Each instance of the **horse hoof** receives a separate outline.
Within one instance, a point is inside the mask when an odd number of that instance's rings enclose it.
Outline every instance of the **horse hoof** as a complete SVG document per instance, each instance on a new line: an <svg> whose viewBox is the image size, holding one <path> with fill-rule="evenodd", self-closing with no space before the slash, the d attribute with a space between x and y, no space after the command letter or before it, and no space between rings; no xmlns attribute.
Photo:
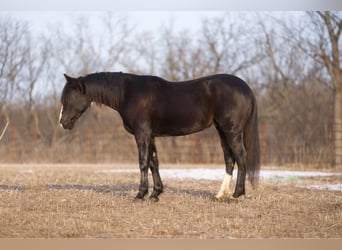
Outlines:
<svg viewBox="0 0 342 250"><path fill-rule="evenodd" d="M229 202L232 202L237 203L241 200L238 198L236 198L232 196L230 197L229 198Z"/></svg>
<svg viewBox="0 0 342 250"><path fill-rule="evenodd" d="M149 197L149 201L154 203L159 201L159 198L154 196L150 196L152 197Z"/></svg>
<svg viewBox="0 0 342 250"><path fill-rule="evenodd" d="M144 201L144 199L139 197L135 197L133 200L133 203L143 203Z"/></svg>
<svg viewBox="0 0 342 250"><path fill-rule="evenodd" d="M217 202L224 202L225 200L225 198L223 197L219 197L219 198L215 196L213 198L212 196L212 201Z"/></svg>
<svg viewBox="0 0 342 250"><path fill-rule="evenodd" d="M244 196L245 195L245 191L243 190L237 190L239 191L235 191L233 195L232 196L232 197L237 199L238 198L241 196Z"/></svg>

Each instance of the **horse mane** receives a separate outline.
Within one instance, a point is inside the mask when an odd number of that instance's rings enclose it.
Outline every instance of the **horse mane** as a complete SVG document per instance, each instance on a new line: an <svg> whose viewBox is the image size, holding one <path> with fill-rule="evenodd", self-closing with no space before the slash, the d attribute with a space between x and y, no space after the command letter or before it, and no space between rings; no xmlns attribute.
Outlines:
<svg viewBox="0 0 342 250"><path fill-rule="evenodd" d="M122 80L123 73L119 72L99 72L93 73L82 77L82 81L84 85L86 90L86 94L99 106L103 104L111 106L116 106L117 92L119 84Z"/></svg>

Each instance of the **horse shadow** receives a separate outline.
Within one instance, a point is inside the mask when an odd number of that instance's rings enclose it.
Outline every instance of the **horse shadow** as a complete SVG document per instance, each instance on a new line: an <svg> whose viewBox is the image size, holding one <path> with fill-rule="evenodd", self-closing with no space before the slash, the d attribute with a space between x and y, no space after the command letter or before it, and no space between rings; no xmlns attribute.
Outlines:
<svg viewBox="0 0 342 250"><path fill-rule="evenodd" d="M0 190L11 190L15 191L24 192L25 190L25 185L21 184L8 185L4 184L0 184Z"/></svg>
<svg viewBox="0 0 342 250"><path fill-rule="evenodd" d="M70 190L89 191L93 191L98 193L109 194L115 196L130 197L133 190L136 190L138 187L135 185L110 185L84 184L76 184L72 183L70 184L48 184L46 185L46 189L51 190Z"/></svg>
<svg viewBox="0 0 342 250"><path fill-rule="evenodd" d="M46 184L46 190L70 190L89 191L93 191L99 193L106 194L110 194L114 196L118 196L128 198L132 198L132 194L138 190L138 185L132 184L110 185L86 184L69 183L67 184ZM213 200L214 194L210 191L198 189L183 189L172 186L167 185L163 188L165 193L172 193L182 195L188 195L192 197L200 198L206 200ZM8 185L0 184L0 190L12 190L22 192L24 192L26 188L24 184L12 185Z"/></svg>
<svg viewBox="0 0 342 250"><path fill-rule="evenodd" d="M201 198L201 199L213 201L214 199L214 193L210 191L206 190L196 189L182 189L175 187L170 186L166 186L166 192L171 192L176 194L185 195L186 195L197 198Z"/></svg>
<svg viewBox="0 0 342 250"><path fill-rule="evenodd" d="M138 186L133 184L111 185L83 184L76 184L73 183L69 184L47 184L46 187L49 190L73 190L88 191L92 191L105 194L110 194L114 196L118 196L127 198L131 198L133 193L138 190ZM164 187L164 192L170 192L175 194L186 195L207 200L212 200L214 195L212 192L204 190L186 189L182 189L168 185Z"/></svg>

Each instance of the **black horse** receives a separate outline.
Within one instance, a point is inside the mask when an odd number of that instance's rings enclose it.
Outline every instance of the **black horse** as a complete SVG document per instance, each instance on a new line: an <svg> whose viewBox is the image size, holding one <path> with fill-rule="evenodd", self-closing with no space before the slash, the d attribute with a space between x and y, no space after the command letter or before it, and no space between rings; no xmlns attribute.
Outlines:
<svg viewBox="0 0 342 250"><path fill-rule="evenodd" d="M154 184L152 193L149 198L153 201L159 201L158 197L163 191L163 185L159 174L157 153L155 143L155 137L162 136L177 136L191 134L207 128L214 124L219 134L223 150L226 167L226 173L220 190L214 199L221 201L229 194L229 187L235 162L238 166L238 175L235 190L232 197L236 198L245 194L245 179L247 174L253 186L257 183L260 163L259 141L256 100L251 90L245 82L239 78L232 75L220 74L182 82L170 82L158 77L149 75L143 76L118 72L101 72L75 78L64 75L67 81L62 92L61 103L60 123L64 129L72 129L76 121L89 107L92 102L107 105L120 113L126 130L134 135L138 148L141 177L139 191L135 200L143 200L148 191L148 169L151 170Z"/></svg>

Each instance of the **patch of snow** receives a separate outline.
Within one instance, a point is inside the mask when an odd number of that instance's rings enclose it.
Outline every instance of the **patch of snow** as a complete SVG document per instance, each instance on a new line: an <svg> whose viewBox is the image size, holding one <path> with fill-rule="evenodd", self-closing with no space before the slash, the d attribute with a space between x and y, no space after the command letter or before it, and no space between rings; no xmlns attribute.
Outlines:
<svg viewBox="0 0 342 250"><path fill-rule="evenodd" d="M160 174L165 178L177 178L182 179L187 178L198 179L215 180L222 179L225 173L225 169L210 168L193 168L187 169L177 168L175 169L160 169ZM260 177L267 179L273 178L304 177L327 176L338 175L342 175L342 174L338 173L334 173L315 171L298 171L276 170L260 170ZM136 173L140 172L136 169L108 169L106 170L101 170L95 171L102 173ZM235 170L232 177L236 178L238 172Z"/></svg>
<svg viewBox="0 0 342 250"><path fill-rule="evenodd" d="M200 179L209 180L220 180L224 177L225 169L211 168L178 168L174 169L160 169L160 174L162 178L167 178L186 179L188 178L200 180ZM301 177L315 177L330 176L337 175L342 176L342 173L335 173L315 171L299 171L277 170L260 170L260 177L264 179L281 179L288 180L292 178ZM325 184L302 186L300 186L306 188L319 189L326 189L333 190L342 191L342 183L337 184ZM139 173L138 169L108 169L106 170L98 170L94 172L101 173ZM236 178L238 172L235 170L232 177Z"/></svg>
<svg viewBox="0 0 342 250"><path fill-rule="evenodd" d="M316 184L303 186L299 186L297 187L312 189L325 190L342 191L342 183L338 183L336 184Z"/></svg>

